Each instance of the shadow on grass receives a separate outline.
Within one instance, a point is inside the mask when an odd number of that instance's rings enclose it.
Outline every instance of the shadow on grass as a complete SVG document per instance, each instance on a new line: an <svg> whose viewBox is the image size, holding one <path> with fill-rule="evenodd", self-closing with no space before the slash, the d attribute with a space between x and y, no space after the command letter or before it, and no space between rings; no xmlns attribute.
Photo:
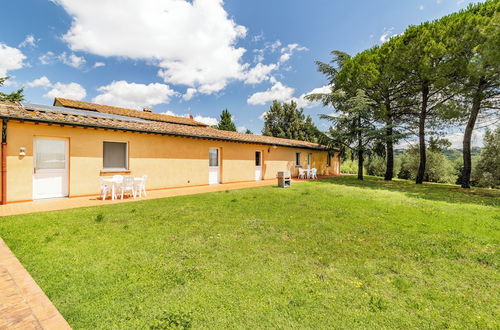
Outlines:
<svg viewBox="0 0 500 330"><path fill-rule="evenodd" d="M470 203L500 207L500 190L494 189L485 189L481 188L463 189L456 185L429 183L418 185L412 181L396 179L392 181L386 181L381 178L376 177L366 176L363 181L357 180L356 176L346 176L344 177L331 178L319 180L322 182L327 182L340 185L350 186L368 189L395 191L402 192L411 197L420 198L429 200L442 201L454 203Z"/></svg>

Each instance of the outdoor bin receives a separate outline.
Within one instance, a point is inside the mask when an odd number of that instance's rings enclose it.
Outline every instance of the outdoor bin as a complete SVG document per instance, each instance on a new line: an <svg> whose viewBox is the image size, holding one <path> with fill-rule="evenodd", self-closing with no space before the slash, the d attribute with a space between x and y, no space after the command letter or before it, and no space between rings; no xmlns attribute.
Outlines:
<svg viewBox="0 0 500 330"><path fill-rule="evenodd" d="M287 188L285 187L290 187L291 183L291 175L290 171L280 171L277 176L278 180L278 187Z"/></svg>

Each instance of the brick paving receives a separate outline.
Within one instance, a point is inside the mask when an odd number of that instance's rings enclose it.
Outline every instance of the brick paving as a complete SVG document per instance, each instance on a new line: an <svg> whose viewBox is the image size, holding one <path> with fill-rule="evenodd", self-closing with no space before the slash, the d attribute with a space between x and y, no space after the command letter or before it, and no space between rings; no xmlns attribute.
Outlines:
<svg viewBox="0 0 500 330"><path fill-rule="evenodd" d="M72 329L69 325L44 293L0 237L0 329Z"/></svg>

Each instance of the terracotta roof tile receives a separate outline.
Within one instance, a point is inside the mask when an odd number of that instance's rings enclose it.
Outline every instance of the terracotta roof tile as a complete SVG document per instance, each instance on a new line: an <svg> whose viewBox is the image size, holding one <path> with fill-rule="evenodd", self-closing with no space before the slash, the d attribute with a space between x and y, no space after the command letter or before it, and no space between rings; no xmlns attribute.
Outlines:
<svg viewBox="0 0 500 330"><path fill-rule="evenodd" d="M95 111L99 112L139 118L158 121L196 126L207 126L207 125L188 118L167 115L151 112L105 105L62 98L54 98L54 106L59 106L71 108Z"/></svg>
<svg viewBox="0 0 500 330"><path fill-rule="evenodd" d="M78 111L65 112L60 110L55 110L48 107L47 109L24 107L20 105L16 105L0 103L0 118L21 120L59 124L101 128L150 133L167 135L191 137L239 142L314 149L325 150L323 146L310 142L235 132L225 131L216 129L206 126L195 126L182 124L178 124L162 121L126 119L102 116L85 114L79 114Z"/></svg>

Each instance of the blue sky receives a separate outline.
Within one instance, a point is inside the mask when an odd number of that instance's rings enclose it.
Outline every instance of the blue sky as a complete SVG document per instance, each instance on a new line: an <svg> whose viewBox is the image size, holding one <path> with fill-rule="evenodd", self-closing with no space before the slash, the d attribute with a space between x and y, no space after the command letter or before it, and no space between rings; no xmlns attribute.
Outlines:
<svg viewBox="0 0 500 330"><path fill-rule="evenodd" d="M315 70L315 60L328 61L330 51L336 49L355 54L403 31L410 25L437 18L465 7L472 1L452 0L375 0L355 1L313 0L228 0L223 2L218 0L86 0L19 0L3 2L0 14L0 75L7 74L13 78L1 91L8 91L24 85L26 99L33 103L51 104L55 95L93 102L138 108L151 107L157 112L196 116L200 120L212 123L224 107L229 109L240 129L247 128L259 134L263 123L259 117L267 110L272 99L277 98L283 101L294 99L312 116L320 128L325 129L328 123L318 120L318 114L333 111L304 101L302 96L326 84L325 78Z"/></svg>

